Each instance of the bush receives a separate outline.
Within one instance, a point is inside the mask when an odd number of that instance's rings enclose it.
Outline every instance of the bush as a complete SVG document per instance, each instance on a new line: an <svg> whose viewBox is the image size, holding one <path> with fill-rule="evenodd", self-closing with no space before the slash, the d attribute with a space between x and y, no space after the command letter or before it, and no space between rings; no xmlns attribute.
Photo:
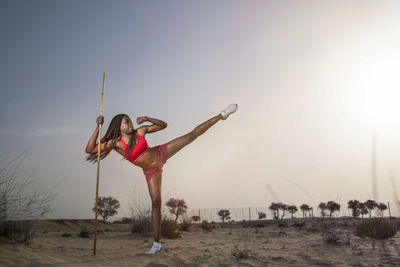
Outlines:
<svg viewBox="0 0 400 267"><path fill-rule="evenodd" d="M287 223L285 221L279 220L278 225L278 227L287 227Z"/></svg>
<svg viewBox="0 0 400 267"><path fill-rule="evenodd" d="M208 222L209 221L203 220L201 224L201 227L203 230L210 231L208 232L212 231L212 227L213 229L212 225Z"/></svg>
<svg viewBox="0 0 400 267"><path fill-rule="evenodd" d="M149 233L152 231L152 227L151 216L137 216L139 217L132 218L132 224L133 224L131 233Z"/></svg>
<svg viewBox="0 0 400 267"><path fill-rule="evenodd" d="M181 225L180 224L180 229L178 230L183 231L189 231L189 229L191 225L191 220L186 218L183 218L183 221Z"/></svg>
<svg viewBox="0 0 400 267"><path fill-rule="evenodd" d="M296 222L292 224L292 226L297 227L304 227L306 223L303 221L299 221L301 222Z"/></svg>
<svg viewBox="0 0 400 267"><path fill-rule="evenodd" d="M397 230L397 225L387 219L381 218L369 218L363 220L359 223L356 226L355 233L357 236L364 237L368 237L376 239L384 239L392 237L396 234Z"/></svg>
<svg viewBox="0 0 400 267"><path fill-rule="evenodd" d="M64 233L63 232L62 237L70 237L73 235L70 233Z"/></svg>
<svg viewBox="0 0 400 267"><path fill-rule="evenodd" d="M23 242L27 244L31 242L30 241L32 237L32 229L33 221L29 220L21 220L19 221L4 221L0 222L0 235L17 242Z"/></svg>
<svg viewBox="0 0 400 267"><path fill-rule="evenodd" d="M124 217L121 219L121 223L124 224L129 224L133 222L133 219L132 218Z"/></svg>
<svg viewBox="0 0 400 267"><path fill-rule="evenodd" d="M335 245L339 243L339 241L345 244L349 245L351 242L351 231L344 232L340 230L332 229L328 229L331 227L327 225L322 225L322 227L320 227L321 233L324 243ZM310 230L314 228L309 229Z"/></svg>
<svg viewBox="0 0 400 267"><path fill-rule="evenodd" d="M78 235L79 237L84 238L89 238L89 230L88 232L87 228L83 227Z"/></svg>
<svg viewBox="0 0 400 267"><path fill-rule="evenodd" d="M173 220L165 219L167 220L161 220L161 234L165 237L169 239L175 239L180 237L180 234L178 230L179 227L177 223Z"/></svg>

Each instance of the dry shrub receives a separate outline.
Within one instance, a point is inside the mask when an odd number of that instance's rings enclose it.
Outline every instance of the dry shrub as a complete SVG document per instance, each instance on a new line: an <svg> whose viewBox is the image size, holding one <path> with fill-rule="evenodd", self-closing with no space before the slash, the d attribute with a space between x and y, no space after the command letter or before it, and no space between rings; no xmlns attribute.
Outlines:
<svg viewBox="0 0 400 267"><path fill-rule="evenodd" d="M212 226L207 220L203 220L201 224L201 228L204 230L209 231L207 232L211 232L213 227Z"/></svg>
<svg viewBox="0 0 400 267"><path fill-rule="evenodd" d="M364 237L368 237L376 239L384 239L392 237L396 234L397 230L397 225L387 219L381 218L368 218L361 221L361 222L356 225L355 233L357 236Z"/></svg>
<svg viewBox="0 0 400 267"><path fill-rule="evenodd" d="M90 237L89 232L86 227L82 227L80 233L78 235L79 237L84 238L88 238Z"/></svg>
<svg viewBox="0 0 400 267"><path fill-rule="evenodd" d="M64 233L63 232L62 237L72 237L72 233Z"/></svg>
<svg viewBox="0 0 400 267"><path fill-rule="evenodd" d="M121 220L116 220L112 222L115 224L129 224L133 223L133 222L132 218L124 217L122 217Z"/></svg>
<svg viewBox="0 0 400 267"><path fill-rule="evenodd" d="M303 227L307 224L303 221L299 221L294 223L291 225L294 227Z"/></svg>
<svg viewBox="0 0 400 267"><path fill-rule="evenodd" d="M231 251L231 255L235 257L236 258L249 258L249 254L247 249L241 249L236 245L234 245L234 247Z"/></svg>
<svg viewBox="0 0 400 267"><path fill-rule="evenodd" d="M191 225L191 219L186 217L183 217L183 221L181 225L180 224L180 229L178 230L183 231L189 231L189 229Z"/></svg>
<svg viewBox="0 0 400 267"><path fill-rule="evenodd" d="M27 155L28 149L4 165L0 166L0 235L15 242L25 242L27 245L32 237L32 227L34 222L45 215L54 211L51 207L56 194L48 193L58 185L57 184L51 188L40 191L40 183L34 175L35 170L27 177L23 179L17 174L19 168Z"/></svg>
<svg viewBox="0 0 400 267"><path fill-rule="evenodd" d="M278 226L279 227L287 227L287 225L288 227L287 222L280 220L279 219Z"/></svg>
<svg viewBox="0 0 400 267"><path fill-rule="evenodd" d="M169 239L175 239L180 237L180 234L178 230L179 227L177 223L173 220L168 219L164 219L162 220L161 221L161 234L165 237Z"/></svg>
<svg viewBox="0 0 400 267"><path fill-rule="evenodd" d="M140 216L132 218L132 228L131 232L134 233L149 233L152 231L152 227L151 216Z"/></svg>
<svg viewBox="0 0 400 267"><path fill-rule="evenodd" d="M321 224L319 228L320 228L321 233L323 240L324 243L329 244L335 245L341 242L345 244L349 245L351 241L351 231L344 232L344 231L337 229L333 229L333 227L328 225L329 224Z"/></svg>
<svg viewBox="0 0 400 267"><path fill-rule="evenodd" d="M18 221L4 221L0 222L0 235L5 237L16 242L23 242L27 244L29 244L32 237L32 231L33 221L31 220L20 220Z"/></svg>
<svg viewBox="0 0 400 267"><path fill-rule="evenodd" d="M138 196L136 197L138 198L131 200L133 201L129 203L129 205L131 212L131 218L124 218L120 221L132 224L132 228L131 232L134 233L151 233L152 231L152 223L151 218L152 210L151 203L148 202Z"/></svg>

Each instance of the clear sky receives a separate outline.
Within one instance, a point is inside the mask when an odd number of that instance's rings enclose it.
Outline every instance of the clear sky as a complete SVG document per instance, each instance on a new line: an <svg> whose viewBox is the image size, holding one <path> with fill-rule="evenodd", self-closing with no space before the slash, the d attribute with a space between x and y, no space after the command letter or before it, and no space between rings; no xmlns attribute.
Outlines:
<svg viewBox="0 0 400 267"><path fill-rule="evenodd" d="M20 169L20 176L25 177L34 170L44 189L63 181L56 187L55 212L47 218L93 218L92 206L94 201L97 165L85 162L85 147L96 126L95 120L100 112L102 73L106 72L103 135L114 115L125 112L135 121L137 116L147 116L167 121L168 128L146 136L150 146L163 144L190 131L197 125L217 114L230 103L238 102L239 110L227 120L219 123L168 161L163 172L163 197L184 198L190 209L268 206L271 201L299 204L313 204L309 196L295 184L305 189L316 202L335 200L345 206L347 201L354 198L364 201L372 197L371 166L372 136L376 132L379 194L378 201L394 201L390 171L393 175L395 184L400 187L400 120L399 98L400 74L400 2L396 1L5 1L0 1L0 91L0 163L6 162L31 146L29 153ZM147 186L142 170L127 161L121 161L121 156L114 151L101 162L99 196L114 196L122 202L120 216L129 215L128 204L131 199L139 196L150 202Z"/></svg>

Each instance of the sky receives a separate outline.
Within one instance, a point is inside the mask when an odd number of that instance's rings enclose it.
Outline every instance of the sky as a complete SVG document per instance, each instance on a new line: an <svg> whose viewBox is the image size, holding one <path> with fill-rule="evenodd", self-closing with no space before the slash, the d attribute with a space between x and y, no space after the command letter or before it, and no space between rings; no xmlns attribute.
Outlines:
<svg viewBox="0 0 400 267"><path fill-rule="evenodd" d="M29 148L27 155L19 170L20 180L33 172L42 189L54 187L54 211L45 218L95 218L92 210L95 196L97 165L86 161L86 144L96 128L96 118L100 113L102 74L106 72L103 109L104 118L103 135L113 116L126 112L134 122L139 115L163 120L169 124L166 129L145 136L150 146L160 145L187 133L199 124L216 115L230 103L237 103L240 109L225 121L221 121L170 159L164 167L162 187L163 200L173 197L185 200L190 210L244 207L267 207L273 201L311 205L332 200L342 203L342 214L348 215L347 201L353 199L364 201L372 198L372 138L376 136L378 191L377 201L395 203L394 188L400 186L400 112L398 103L400 80L400 3L395 1L75 1L16 1L2 0L0 4L0 91L0 164L4 164ZM138 198L151 204L144 173L114 151L100 163L99 196L114 196L122 203L117 217L129 216L129 207ZM400 215L400 211L392 206L392 214Z"/></svg>

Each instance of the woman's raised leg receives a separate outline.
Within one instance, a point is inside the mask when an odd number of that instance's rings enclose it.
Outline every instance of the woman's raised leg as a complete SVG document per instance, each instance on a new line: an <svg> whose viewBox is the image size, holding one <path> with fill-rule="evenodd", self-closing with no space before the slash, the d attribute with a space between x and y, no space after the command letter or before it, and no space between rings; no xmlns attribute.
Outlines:
<svg viewBox="0 0 400 267"><path fill-rule="evenodd" d="M167 144L166 161L184 147L192 142L220 120L223 119L222 115L220 114L204 122L196 127L190 132L167 143Z"/></svg>

